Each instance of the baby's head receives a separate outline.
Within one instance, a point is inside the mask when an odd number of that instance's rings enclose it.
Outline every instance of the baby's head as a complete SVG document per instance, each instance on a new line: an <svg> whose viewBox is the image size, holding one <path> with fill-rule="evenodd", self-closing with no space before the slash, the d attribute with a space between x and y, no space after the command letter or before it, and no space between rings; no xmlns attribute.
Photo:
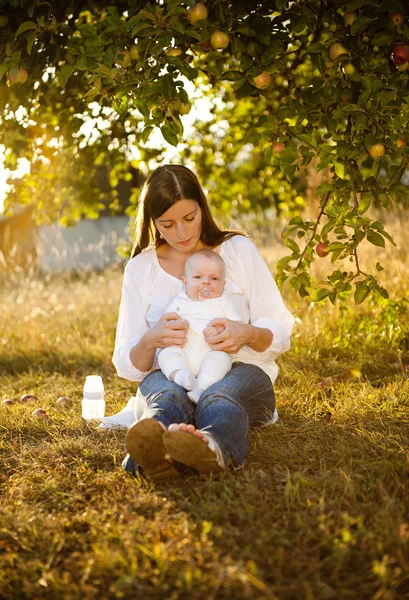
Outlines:
<svg viewBox="0 0 409 600"><path fill-rule="evenodd" d="M223 293L225 282L225 264L222 258L216 252L209 250L203 250L194 253L186 259L184 277L182 277L183 284L187 295L193 300L201 300L220 297Z"/></svg>

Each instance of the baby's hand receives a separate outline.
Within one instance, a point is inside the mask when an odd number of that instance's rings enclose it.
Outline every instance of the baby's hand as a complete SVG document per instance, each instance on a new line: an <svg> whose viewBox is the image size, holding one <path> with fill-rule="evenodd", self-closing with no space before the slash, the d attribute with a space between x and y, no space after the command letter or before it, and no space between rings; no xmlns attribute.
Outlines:
<svg viewBox="0 0 409 600"><path fill-rule="evenodd" d="M203 331L204 336L207 338L207 337L211 337L217 335L223 331L224 327L220 325L216 325L218 326L210 326L206 327Z"/></svg>

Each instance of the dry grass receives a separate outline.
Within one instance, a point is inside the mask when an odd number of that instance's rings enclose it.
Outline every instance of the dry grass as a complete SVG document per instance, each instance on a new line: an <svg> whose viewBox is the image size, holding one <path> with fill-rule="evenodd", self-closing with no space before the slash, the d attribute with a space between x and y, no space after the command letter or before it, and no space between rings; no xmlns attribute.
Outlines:
<svg viewBox="0 0 409 600"><path fill-rule="evenodd" d="M109 413L118 411L133 390L132 384L117 378L110 363L122 275L116 271L75 279L21 280L3 288L1 295L0 348L0 396L17 398L30 391L38 396L39 404L0 406L0 599L38 599L229 598L398 600L409 597L409 399L409 328L406 299L409 264L398 248L387 254L389 288L393 288L393 299L386 309L365 305L358 309L304 304L291 297L288 302L299 318L291 351L281 359L281 375L276 385L281 422L252 434L252 444L246 468L214 478L192 478L169 484L150 485L125 475L121 469L125 433L101 431L84 423L80 415L81 389L85 375L96 371L104 377ZM76 401L72 410L57 411L55 399L68 394ZM46 421L32 419L31 412L37 405L46 408L51 418ZM265 249L266 260L275 261L275 253Z"/></svg>

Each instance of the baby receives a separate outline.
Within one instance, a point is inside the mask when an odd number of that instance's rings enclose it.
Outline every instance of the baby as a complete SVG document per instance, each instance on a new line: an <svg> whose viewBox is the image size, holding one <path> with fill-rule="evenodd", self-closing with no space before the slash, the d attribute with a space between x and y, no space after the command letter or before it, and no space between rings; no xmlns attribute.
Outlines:
<svg viewBox="0 0 409 600"><path fill-rule="evenodd" d="M173 346L162 349L158 356L159 366L166 377L188 391L188 396L193 402L197 403L203 391L224 377L231 368L232 360L229 354L225 352L212 350L203 335L212 336L219 333L216 327L210 327L209 323L216 318L227 318L234 321L241 321L241 317L236 310L230 300L223 296L225 281L225 264L223 260L217 253L207 250L195 252L186 260L184 276L182 280L184 288L166 309L165 313L176 312L190 323L184 348Z"/></svg>

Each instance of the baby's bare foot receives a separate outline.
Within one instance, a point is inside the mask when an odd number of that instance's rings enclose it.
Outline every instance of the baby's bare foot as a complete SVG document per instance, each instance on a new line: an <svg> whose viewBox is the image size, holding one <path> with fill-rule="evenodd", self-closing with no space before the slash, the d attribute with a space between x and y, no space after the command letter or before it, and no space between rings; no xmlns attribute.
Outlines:
<svg viewBox="0 0 409 600"><path fill-rule="evenodd" d="M203 441L206 445L207 444L209 443L207 438L205 437L201 431L197 429L194 425L190 424L183 424L185 423L178 424L174 423L169 426L168 431L181 431L193 434Z"/></svg>

